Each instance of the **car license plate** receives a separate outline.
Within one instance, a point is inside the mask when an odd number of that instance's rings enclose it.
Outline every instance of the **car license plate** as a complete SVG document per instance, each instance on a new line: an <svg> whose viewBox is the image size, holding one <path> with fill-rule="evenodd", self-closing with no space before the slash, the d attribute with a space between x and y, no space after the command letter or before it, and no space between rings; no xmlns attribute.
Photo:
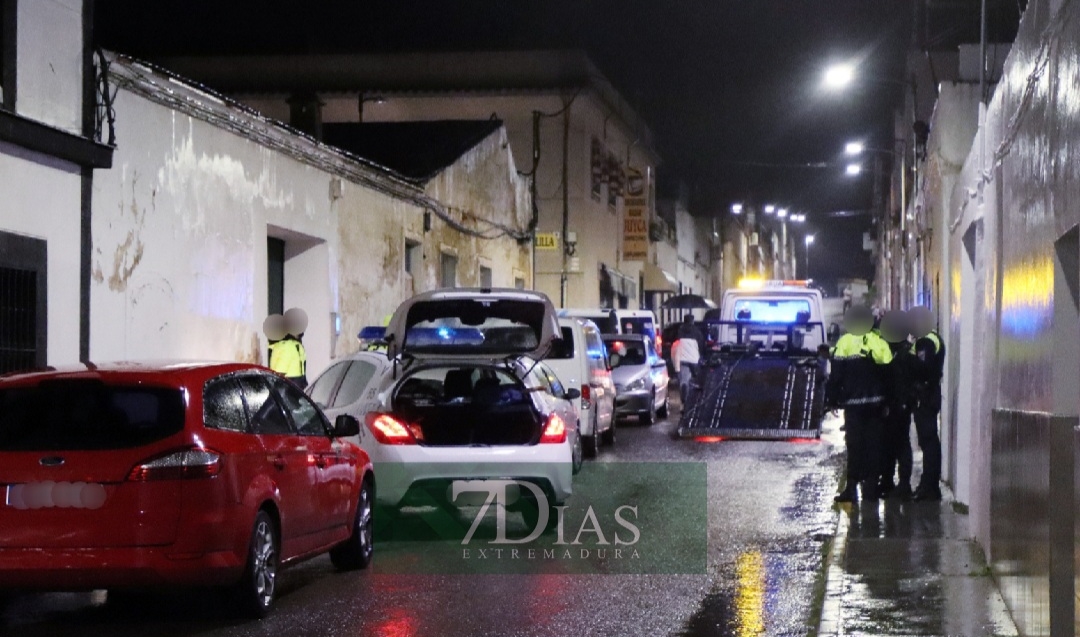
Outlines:
<svg viewBox="0 0 1080 637"><path fill-rule="evenodd" d="M80 482L61 482L45 481L10 485L6 486L4 503L8 507L21 510L32 510L46 508L100 509L108 498L103 484Z"/></svg>

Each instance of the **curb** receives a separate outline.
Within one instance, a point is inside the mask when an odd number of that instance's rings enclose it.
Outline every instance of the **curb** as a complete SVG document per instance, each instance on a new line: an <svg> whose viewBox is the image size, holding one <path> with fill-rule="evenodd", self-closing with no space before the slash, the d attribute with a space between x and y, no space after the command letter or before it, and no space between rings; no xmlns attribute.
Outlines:
<svg viewBox="0 0 1080 637"><path fill-rule="evenodd" d="M848 511L840 507L836 528L830 548L824 560L825 586L824 594L819 611L819 622L814 633L818 637L843 635L842 608L841 601L846 590L844 569L849 521Z"/></svg>

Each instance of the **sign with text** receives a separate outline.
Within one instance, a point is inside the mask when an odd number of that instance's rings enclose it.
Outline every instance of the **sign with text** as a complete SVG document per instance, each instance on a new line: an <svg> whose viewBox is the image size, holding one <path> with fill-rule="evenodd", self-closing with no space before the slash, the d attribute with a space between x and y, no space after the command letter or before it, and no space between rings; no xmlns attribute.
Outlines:
<svg viewBox="0 0 1080 637"><path fill-rule="evenodd" d="M648 245L650 214L650 192L649 175L637 168L629 167L626 173L626 185L624 207L623 260L630 261L643 261L648 259Z"/></svg>
<svg viewBox="0 0 1080 637"><path fill-rule="evenodd" d="M538 250L557 250L559 243L559 237L557 233L537 233L535 237L535 248Z"/></svg>

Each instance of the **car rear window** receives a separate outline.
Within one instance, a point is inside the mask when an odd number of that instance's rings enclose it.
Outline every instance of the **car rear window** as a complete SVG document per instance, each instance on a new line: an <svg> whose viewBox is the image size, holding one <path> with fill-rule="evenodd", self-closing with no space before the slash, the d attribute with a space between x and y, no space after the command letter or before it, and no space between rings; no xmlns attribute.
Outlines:
<svg viewBox="0 0 1080 637"><path fill-rule="evenodd" d="M117 449L138 447L167 437L183 430L186 403L181 390L174 388L114 385L97 380L68 380L47 380L35 385L0 389L0 451L56 450L60 451Z"/></svg>
<svg viewBox="0 0 1080 637"><path fill-rule="evenodd" d="M574 359L575 355L575 350L574 333L573 328L564 325L561 329L561 340L556 340L553 345L551 350L546 357L547 359L562 360Z"/></svg>
<svg viewBox="0 0 1080 637"><path fill-rule="evenodd" d="M655 338L655 328L652 318L634 317L626 317L621 319L622 329L622 333L629 334L644 334Z"/></svg>

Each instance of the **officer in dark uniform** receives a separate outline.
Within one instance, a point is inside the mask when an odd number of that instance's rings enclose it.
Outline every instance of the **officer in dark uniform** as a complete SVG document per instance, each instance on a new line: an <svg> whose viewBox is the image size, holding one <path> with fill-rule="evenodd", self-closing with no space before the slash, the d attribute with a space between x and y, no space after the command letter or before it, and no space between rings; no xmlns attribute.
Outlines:
<svg viewBox="0 0 1080 637"><path fill-rule="evenodd" d="M845 315L844 323L847 331L839 340L833 351L831 371L826 386L826 409L834 409L841 406L844 410L845 440L847 451L847 483L845 489L835 498L837 502L856 502L859 496L857 486L865 500L876 499L881 463L880 459L884 410L887 393L887 366L893 358L888 343L873 331L874 317L867 307L851 307Z"/></svg>
<svg viewBox="0 0 1080 637"><path fill-rule="evenodd" d="M880 323L880 334L890 347L893 357L888 367L888 397L883 436L882 457L883 461L879 485L879 494L883 497L889 497L907 500L912 497L911 483L913 459L910 437L912 410L916 402L915 388L916 362L911 349L909 318L905 312L895 310L884 313ZM894 477L898 472L898 482L894 483Z"/></svg>
<svg viewBox="0 0 1080 637"><path fill-rule="evenodd" d="M938 430L938 418L942 403L941 383L945 361L945 345L935 329L935 317L928 308L920 306L911 309L909 314L915 341L911 349L917 360L917 403L914 409L914 419L918 441L923 457L923 472L914 496L915 500L932 501L941 501L940 481L941 477L941 445Z"/></svg>

